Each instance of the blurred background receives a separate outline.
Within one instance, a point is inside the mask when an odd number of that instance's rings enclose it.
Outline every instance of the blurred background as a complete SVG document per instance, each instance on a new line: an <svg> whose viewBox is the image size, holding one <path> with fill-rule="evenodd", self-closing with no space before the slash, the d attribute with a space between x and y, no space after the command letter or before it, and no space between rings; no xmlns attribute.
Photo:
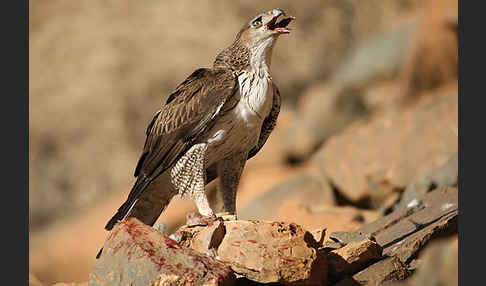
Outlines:
<svg viewBox="0 0 486 286"><path fill-rule="evenodd" d="M94 1L29 0L30 154L29 174L30 246L30 272L47 285L59 282L82 282L87 280L97 252L108 234L102 228L126 197L134 181L133 172L145 139L145 128L173 88L199 67L209 67L218 53L232 42L243 23L260 12L278 7L296 17L291 34L281 36L274 50L272 65L272 75L281 92L283 104L276 129L261 152L247 163L237 197L239 217L288 220L301 224L310 230L324 226L330 231L354 229L387 213L402 200L406 187L442 166L457 153L457 0L378 0L236 1L114 0ZM186 213L195 210L192 202L175 198L160 219L171 231L184 222ZM220 198L213 184L208 188L214 208L220 207Z"/></svg>

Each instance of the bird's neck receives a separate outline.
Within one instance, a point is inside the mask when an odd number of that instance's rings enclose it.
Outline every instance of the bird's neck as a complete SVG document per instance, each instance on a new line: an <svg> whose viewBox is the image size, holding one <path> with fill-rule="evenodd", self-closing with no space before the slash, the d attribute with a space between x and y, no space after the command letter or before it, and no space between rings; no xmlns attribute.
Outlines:
<svg viewBox="0 0 486 286"><path fill-rule="evenodd" d="M269 72L271 64L271 59L273 50L274 38L269 38L264 40L263 40L257 45L250 47L242 43L237 39L233 44L219 53L214 62L213 67L218 68L230 68L236 71L249 70L260 70L262 69Z"/></svg>
<svg viewBox="0 0 486 286"><path fill-rule="evenodd" d="M268 72L270 71L271 61L273 50L273 46L274 38L268 38L264 40L259 44L250 49L250 67L253 69L258 70L262 69Z"/></svg>

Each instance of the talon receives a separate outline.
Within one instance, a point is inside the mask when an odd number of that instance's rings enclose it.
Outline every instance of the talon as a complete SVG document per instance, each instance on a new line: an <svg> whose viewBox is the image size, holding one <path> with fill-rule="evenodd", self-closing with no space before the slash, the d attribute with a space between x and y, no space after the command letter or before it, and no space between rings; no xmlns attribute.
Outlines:
<svg viewBox="0 0 486 286"><path fill-rule="evenodd" d="M210 216L204 216L198 213L189 213L186 217L186 225L191 226L207 226L211 224L218 219L214 214Z"/></svg>
<svg viewBox="0 0 486 286"><path fill-rule="evenodd" d="M227 212L221 212L216 214L217 217L222 219L224 221L233 221L237 220L237 217L235 213Z"/></svg>

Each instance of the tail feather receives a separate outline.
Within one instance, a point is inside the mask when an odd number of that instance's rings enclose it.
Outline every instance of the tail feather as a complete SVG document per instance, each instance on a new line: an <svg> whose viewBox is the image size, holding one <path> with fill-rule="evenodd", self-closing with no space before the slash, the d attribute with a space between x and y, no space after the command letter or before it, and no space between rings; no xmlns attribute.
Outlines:
<svg viewBox="0 0 486 286"><path fill-rule="evenodd" d="M148 185L151 182L145 178L139 178L133 186L127 199L120 207L116 213L108 222L105 226L105 230L111 230L117 222L123 220L128 214L136 202L139 196Z"/></svg>
<svg viewBox="0 0 486 286"><path fill-rule="evenodd" d="M177 191L171 183L170 172L164 172L153 180L145 177L139 177L132 188L127 199L120 207L113 217L108 222L104 228L109 231L112 230L116 223L122 220L129 215L135 217L145 224L152 226L169 203L173 196L177 194ZM103 248L96 254L98 259L102 253Z"/></svg>

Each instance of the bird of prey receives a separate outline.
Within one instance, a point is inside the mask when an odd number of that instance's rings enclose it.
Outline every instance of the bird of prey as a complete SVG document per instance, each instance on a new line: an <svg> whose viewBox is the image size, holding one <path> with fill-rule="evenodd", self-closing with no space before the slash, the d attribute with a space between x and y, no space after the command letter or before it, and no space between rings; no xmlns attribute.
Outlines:
<svg viewBox="0 0 486 286"><path fill-rule="evenodd" d="M111 230L116 223L126 217L135 217L144 223L152 226L175 194L187 194L194 200L200 214L204 217L215 217L205 193L205 185L219 176L219 189L222 193L224 212L219 215L227 219L236 219L236 193L240 178L247 160L256 155L265 143L275 125L280 108L280 94L270 75L271 56L275 42L280 35L289 33L287 26L295 17L287 17L282 9L277 8L258 15L245 24L232 44L217 55L212 68L201 68L196 70L171 93L166 102L155 114L146 130L146 141L134 174L137 179L126 201L106 225L105 230Z"/></svg>

